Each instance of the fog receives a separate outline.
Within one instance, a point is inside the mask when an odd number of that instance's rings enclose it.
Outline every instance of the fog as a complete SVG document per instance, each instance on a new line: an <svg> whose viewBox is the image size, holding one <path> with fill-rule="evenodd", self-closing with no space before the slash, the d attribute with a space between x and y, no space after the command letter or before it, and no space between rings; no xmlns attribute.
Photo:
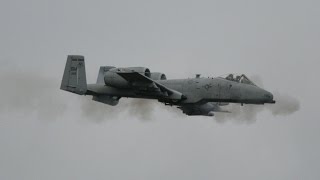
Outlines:
<svg viewBox="0 0 320 180"><path fill-rule="evenodd" d="M183 1L179 0L163 1L96 1L4 0L0 2L0 84L0 179L196 179L280 179L319 179L320 141L318 106L319 94L318 74L320 38L319 3L315 1L274 1ZM59 90L66 59L69 54L85 55L88 84L95 82L100 66L108 65L122 67L144 66L155 72L164 72L168 78L184 78L193 77L197 74L214 77L229 73L244 73L260 86L273 93L277 103L273 105L256 106L246 105L230 105L222 108L229 109L233 113L216 113L214 117L189 117L182 114L179 109L166 106L155 101L121 98L118 106L113 107L92 101L90 96L80 96Z"/></svg>

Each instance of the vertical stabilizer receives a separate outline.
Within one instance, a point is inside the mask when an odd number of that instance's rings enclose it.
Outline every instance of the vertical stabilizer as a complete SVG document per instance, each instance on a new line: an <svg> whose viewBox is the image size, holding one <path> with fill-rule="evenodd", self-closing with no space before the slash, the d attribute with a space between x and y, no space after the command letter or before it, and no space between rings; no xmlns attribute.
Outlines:
<svg viewBox="0 0 320 180"><path fill-rule="evenodd" d="M74 93L81 95L85 94L87 90L87 85L86 78L85 65L84 56L74 55L69 55L67 59L67 60L61 85L60 89Z"/></svg>
<svg viewBox="0 0 320 180"><path fill-rule="evenodd" d="M97 84L105 84L104 79L104 77L106 73L107 72L111 69L116 68L112 66L101 66L99 70L99 71L97 79Z"/></svg>

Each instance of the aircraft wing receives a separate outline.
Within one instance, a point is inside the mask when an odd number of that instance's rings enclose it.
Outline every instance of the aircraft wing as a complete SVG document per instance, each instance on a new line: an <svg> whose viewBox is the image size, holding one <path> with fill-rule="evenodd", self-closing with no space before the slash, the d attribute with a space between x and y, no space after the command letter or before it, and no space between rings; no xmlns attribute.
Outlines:
<svg viewBox="0 0 320 180"><path fill-rule="evenodd" d="M174 100L181 100L185 97L180 92L176 91L165 86L155 81L144 75L137 72L115 72L134 86L146 89L151 92L153 92L160 91L166 98Z"/></svg>

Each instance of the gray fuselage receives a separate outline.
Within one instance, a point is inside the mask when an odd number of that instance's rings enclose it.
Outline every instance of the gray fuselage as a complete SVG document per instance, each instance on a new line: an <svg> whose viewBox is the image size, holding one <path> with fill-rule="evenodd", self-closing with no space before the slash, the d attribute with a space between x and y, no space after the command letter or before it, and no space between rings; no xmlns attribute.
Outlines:
<svg viewBox="0 0 320 180"><path fill-rule="evenodd" d="M227 80L223 78L198 78L182 79L160 80L155 81L165 86L182 93L186 98L186 99L174 104L189 104L211 102L228 102L233 103L256 104L273 103L273 95L269 92L263 89L253 85L236 82ZM144 92L139 89L120 88L116 88L108 86L104 84L89 84L87 90L111 96L152 99L159 99L161 102L161 95L159 94ZM167 102L164 98L162 102Z"/></svg>
<svg viewBox="0 0 320 180"><path fill-rule="evenodd" d="M231 73L227 77L207 78L201 78L198 74L196 78L180 79L175 79L167 80L163 73L151 72L148 68L140 67L116 68L112 66L102 66L100 67L96 84L87 84L84 57L79 55L69 55L67 59L65 69L61 83L60 89L80 95L93 95L92 100L109 105L114 106L118 104L120 98L125 97L151 99L155 99L167 105L172 105L176 106L188 115L196 115L213 116L213 112L226 112L219 107L230 103L253 104L276 103L273 99L273 95L269 92L257 86L244 74L235 76Z"/></svg>

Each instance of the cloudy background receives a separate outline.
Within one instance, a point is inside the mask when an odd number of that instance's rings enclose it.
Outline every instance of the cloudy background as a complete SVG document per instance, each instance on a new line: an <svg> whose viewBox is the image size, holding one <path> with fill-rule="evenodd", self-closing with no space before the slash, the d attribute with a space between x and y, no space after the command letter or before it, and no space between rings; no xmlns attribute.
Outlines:
<svg viewBox="0 0 320 180"><path fill-rule="evenodd" d="M251 0L196 1L182 0L91 1L77 0L0 0L0 179L173 179L247 179L276 179L280 180L309 179L320 179L320 138L318 109L319 91L320 5L319 1L305 0L267 0L263 1ZM225 118L187 117L177 111L151 101L133 101L122 99L119 106L115 108L91 102L89 97L82 97L59 90L67 54L80 54L86 57L87 78L89 82L95 82L100 65L129 66L145 66L154 71L164 71L169 78L193 77L197 72L205 76L216 76L230 72L245 73L249 76L258 78L266 89L292 99L299 104L291 113L274 114L267 107L248 119L242 115Z"/></svg>

